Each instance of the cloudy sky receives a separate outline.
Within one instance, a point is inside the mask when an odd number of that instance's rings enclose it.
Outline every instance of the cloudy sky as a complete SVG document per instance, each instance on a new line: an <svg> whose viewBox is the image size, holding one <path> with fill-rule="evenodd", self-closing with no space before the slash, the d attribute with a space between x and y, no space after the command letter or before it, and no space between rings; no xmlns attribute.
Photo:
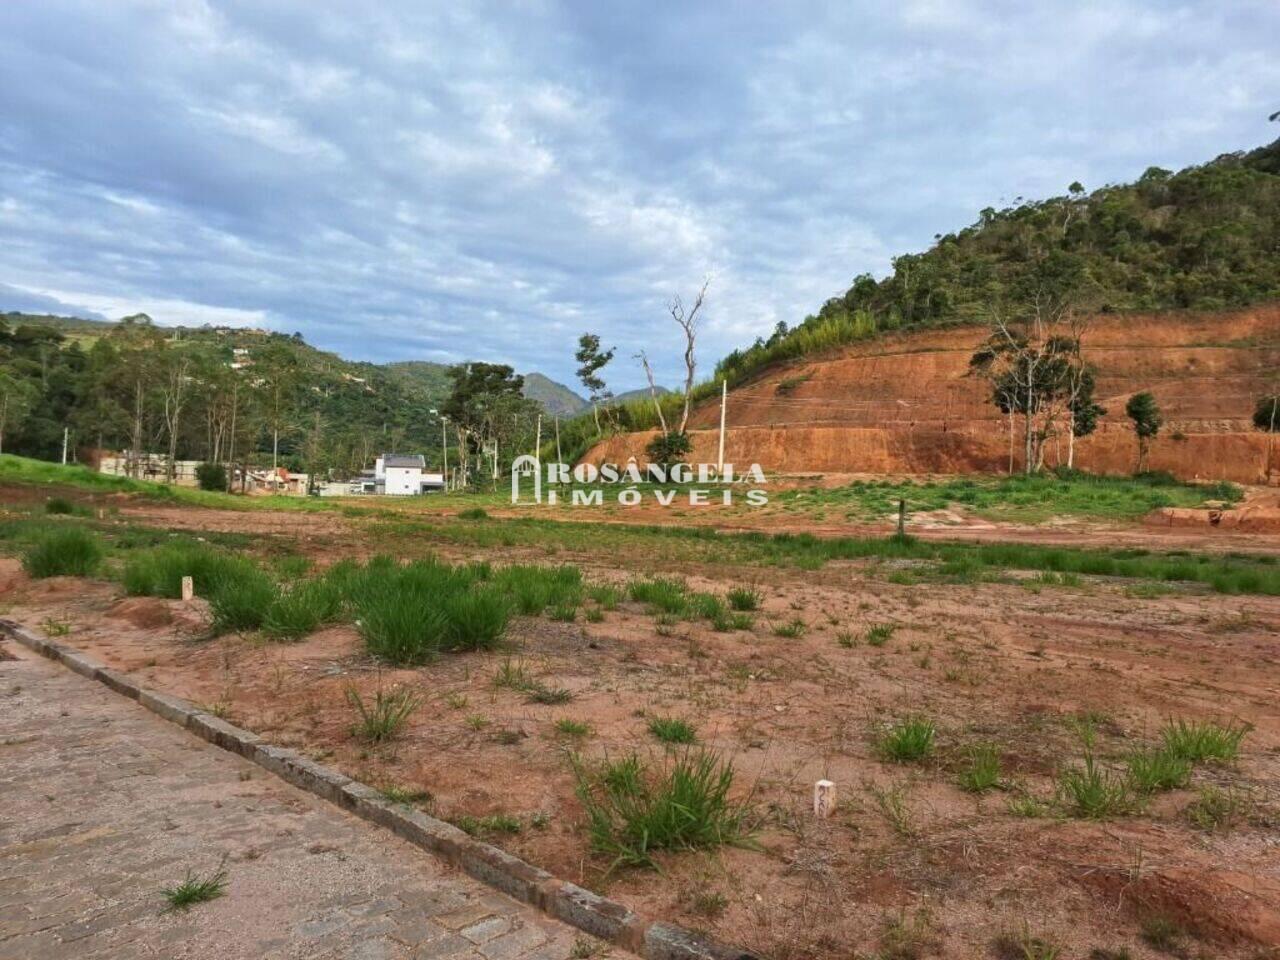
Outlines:
<svg viewBox="0 0 1280 960"><path fill-rule="evenodd" d="M224 323L302 332L309 341L357 359L493 360L571 380L576 335L593 330L618 347L615 386L636 387L642 378L630 355L646 347L667 382L678 380L679 350L663 301L713 277L703 336L703 367L782 321L797 322L863 271L884 274L894 254L926 248L934 235L968 224L985 205L1133 178L1152 163L1173 168L1265 142L1280 133L1265 117L1280 106L1280 5L1273 0L1049 2L954 0L827 4L744 2L326 2L319 0L3 0L0 4L0 307L111 317L144 310L161 323Z"/></svg>

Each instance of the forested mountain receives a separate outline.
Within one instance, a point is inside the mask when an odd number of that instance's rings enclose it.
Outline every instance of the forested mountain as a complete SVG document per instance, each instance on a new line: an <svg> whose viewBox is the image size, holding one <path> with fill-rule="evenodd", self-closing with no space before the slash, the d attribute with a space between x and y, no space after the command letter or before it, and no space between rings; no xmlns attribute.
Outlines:
<svg viewBox="0 0 1280 960"><path fill-rule="evenodd" d="M832 299L792 330L782 323L770 338L722 359L715 378L727 377L731 385L775 362L803 356L892 329L981 321L995 308L1016 314L1036 298L1045 276L1072 277L1081 306L1101 313L1235 307L1280 298L1280 142L1249 151L1229 154L1176 173L1152 166L1133 183L1105 186L1089 193L1077 182L1064 195L982 210L976 222L955 233L940 235L928 251L896 257L891 275L878 281L869 275L858 276L845 294Z"/></svg>
<svg viewBox="0 0 1280 960"><path fill-rule="evenodd" d="M450 391L444 367L434 364L385 366L351 362L308 345L300 336L232 328L160 328L142 314L117 323L9 313L0 315L0 450L49 459L60 456L65 426L71 428L71 448L132 448L175 454L180 459L253 459L313 470L356 471L383 450L433 451L440 447L439 419L431 412Z"/></svg>
<svg viewBox="0 0 1280 960"><path fill-rule="evenodd" d="M524 375L523 396L537 403L550 415L563 417L570 417L589 409L589 402L569 388L539 373L529 373Z"/></svg>
<svg viewBox="0 0 1280 960"><path fill-rule="evenodd" d="M424 452L432 460L442 444L440 415L454 386L447 365L420 360L379 365L353 362L308 345L301 336L238 328L161 328L142 315L115 322L12 312L0 315L0 450L54 460L61 455L64 428L70 428L70 450L138 448L186 459L271 462L312 472L332 470L345 474L360 470L382 451ZM523 393L550 414L569 418L589 406L578 394L536 372L524 377ZM521 422L521 429L533 435L536 407Z"/></svg>

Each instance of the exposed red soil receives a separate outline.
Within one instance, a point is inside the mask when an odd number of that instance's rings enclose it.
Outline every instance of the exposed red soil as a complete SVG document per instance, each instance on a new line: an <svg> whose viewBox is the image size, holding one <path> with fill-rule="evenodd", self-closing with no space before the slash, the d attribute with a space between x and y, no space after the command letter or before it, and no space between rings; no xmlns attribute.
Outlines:
<svg viewBox="0 0 1280 960"><path fill-rule="evenodd" d="M848 957L883 947L886 921L928 913L929 956L964 958L987 955L993 937L1024 928L1062 944L1064 958L1127 944L1133 957L1157 957L1138 937L1140 922L1158 912L1185 928L1197 953L1248 959L1280 942L1280 855L1274 843L1280 775L1280 599L1187 593L1146 600L1099 581L1075 589L998 584L904 586L887 582L860 564L832 563L817 572L706 566L682 571L694 588L718 592L755 578L765 599L753 630L716 634L702 621L663 626L629 602L594 624L519 617L511 629L512 657L537 678L573 692L571 703L544 707L492 682L506 655L459 654L415 670L378 670L350 627L329 628L293 645L229 636L205 641L201 604L122 599L115 584L60 579L31 583L11 561L0 561L0 597L15 617L37 628L52 619L70 630L64 640L155 687L190 697L279 742L307 750L370 782L430 791L432 810L447 817L511 813L524 819L521 833L493 840L565 877L602 887L646 912L704 928L777 957ZM645 728L653 714L690 717L707 744L735 758L742 790L753 785L761 848L663 856L664 875L627 870L604 881L587 848L557 718L589 721L594 733L578 746L589 756L661 752ZM1255 725L1238 766L1198 769L1192 786L1228 786L1253 798L1247 817L1221 832L1197 829L1184 816L1194 788L1158 795L1143 815L1102 822L1017 818L1005 806L1010 793L970 796L954 785L967 743L999 743L1009 785L1047 799L1057 767L1079 754L1068 720L1083 711L1097 716L1103 754L1113 760L1152 737L1167 716L1244 720ZM374 751L351 737L350 684L367 696L400 683L425 697L402 742ZM884 764L869 737L876 724L917 712L939 723L939 756L924 766ZM825 776L840 785L839 809L832 821L815 822L809 809L812 783ZM587 554L574 557L592 579L622 582L628 561ZM842 647L837 637L884 621L898 626L887 645ZM901 790L910 836L895 830L875 792ZM800 638L777 638L769 626L799 617L808 627ZM193 511L197 516L257 524L259 515ZM461 560L485 553L441 546Z"/></svg>
<svg viewBox="0 0 1280 960"><path fill-rule="evenodd" d="M989 385L969 373L968 360L986 332L974 326L889 335L822 357L778 367L729 393L726 459L736 464L759 463L768 470L894 473L948 473L997 472L1009 466L1009 426L989 402ZM1226 313L1109 317L1096 319L1085 340L1086 359L1097 367L1098 399L1108 411L1097 433L1078 442L1076 464L1099 473L1124 473L1133 470L1136 448L1123 411L1128 396L1142 390L1153 392L1166 420L1160 438L1153 444L1149 466L1188 479L1227 479L1246 484L1268 481L1267 441L1249 422L1257 399L1275 388L1275 371L1280 368L1280 304ZM716 463L718 403L700 405L691 420L695 460ZM641 458L650 433L612 437L592 449L584 459L595 462ZM1065 462L1065 438L1050 443L1048 463ZM1279 452L1271 464L1271 479L1280 479Z"/></svg>

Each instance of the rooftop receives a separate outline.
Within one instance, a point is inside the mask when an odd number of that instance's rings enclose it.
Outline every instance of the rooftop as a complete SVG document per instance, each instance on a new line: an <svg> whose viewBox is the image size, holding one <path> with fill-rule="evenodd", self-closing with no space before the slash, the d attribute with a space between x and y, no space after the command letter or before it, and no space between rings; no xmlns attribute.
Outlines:
<svg viewBox="0 0 1280 960"><path fill-rule="evenodd" d="M384 468L398 467L399 468L423 468L425 465L425 458L421 455L408 455L384 454L382 459Z"/></svg>

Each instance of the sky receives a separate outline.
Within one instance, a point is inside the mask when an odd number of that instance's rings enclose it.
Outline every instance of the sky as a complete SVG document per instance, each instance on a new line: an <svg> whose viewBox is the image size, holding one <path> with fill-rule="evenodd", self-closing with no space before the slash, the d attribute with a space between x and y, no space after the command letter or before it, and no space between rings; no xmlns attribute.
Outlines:
<svg viewBox="0 0 1280 960"><path fill-rule="evenodd" d="M143 310L161 324L228 324L302 333L309 342L357 360L498 361L572 383L576 337L589 330L618 351L605 376L618 391L644 382L635 354L646 349L661 381L673 386L682 376L680 332L665 310L674 294L689 300L710 277L698 349L702 376L727 352L812 313L864 271L884 276L896 254L927 249L934 236L969 224L983 207L1132 179L1153 164L1173 169L1275 139L1280 127L1266 116L1280 107L1280 3L1273 1L906 0L891 3L639 2L332 2L320 0L3 0L0 4L0 308L113 318Z"/></svg>

